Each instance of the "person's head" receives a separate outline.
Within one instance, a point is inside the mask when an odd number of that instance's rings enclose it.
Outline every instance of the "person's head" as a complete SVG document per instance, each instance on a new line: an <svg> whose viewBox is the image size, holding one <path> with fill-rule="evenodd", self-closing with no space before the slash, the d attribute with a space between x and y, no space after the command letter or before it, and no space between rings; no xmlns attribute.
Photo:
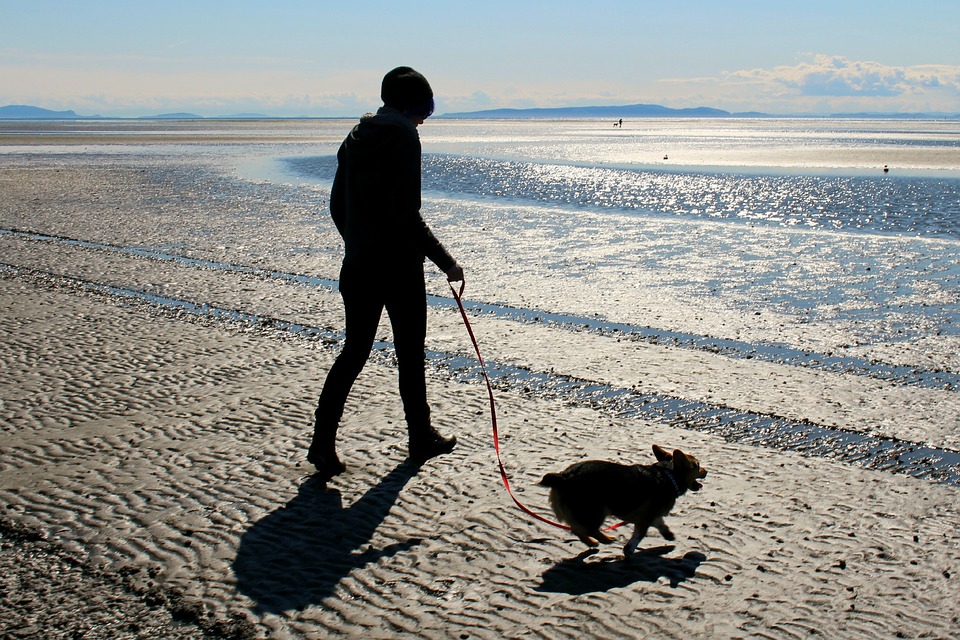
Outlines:
<svg viewBox="0 0 960 640"><path fill-rule="evenodd" d="M390 71L384 76L381 87L381 95L384 105L396 109L412 120L422 121L431 115L434 109L433 92L426 78L420 73L409 67L401 66Z"/></svg>

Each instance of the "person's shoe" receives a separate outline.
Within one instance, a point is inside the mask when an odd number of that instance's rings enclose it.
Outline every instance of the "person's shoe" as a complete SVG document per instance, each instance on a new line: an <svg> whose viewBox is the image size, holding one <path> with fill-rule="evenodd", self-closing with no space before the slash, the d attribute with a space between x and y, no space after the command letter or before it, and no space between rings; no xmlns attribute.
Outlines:
<svg viewBox="0 0 960 640"><path fill-rule="evenodd" d="M451 452L455 447L457 443L456 436L444 437L431 428L427 433L410 437L409 448L409 459L414 462L421 463L438 456Z"/></svg>
<svg viewBox="0 0 960 640"><path fill-rule="evenodd" d="M307 459L316 469L316 476L325 482L347 470L345 466L339 459L334 448L330 447L325 448L318 446L314 443L310 447L308 452Z"/></svg>

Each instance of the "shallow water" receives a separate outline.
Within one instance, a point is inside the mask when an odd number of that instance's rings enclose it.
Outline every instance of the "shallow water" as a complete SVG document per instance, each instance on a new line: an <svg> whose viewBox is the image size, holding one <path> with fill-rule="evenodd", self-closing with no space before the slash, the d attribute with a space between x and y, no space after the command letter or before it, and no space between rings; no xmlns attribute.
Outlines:
<svg viewBox="0 0 960 640"><path fill-rule="evenodd" d="M420 129L424 146L424 217L467 270L467 306L473 314L550 330L599 333L609 337L863 379L952 397L960 388L960 268L958 123L776 122L652 122L641 132L611 130L597 122L438 122ZM110 161L150 164L164 183L178 186L177 205L194 200L202 214L189 223L168 227L172 234L126 245L109 240L91 249L124 252L304 286L330 288L336 284L341 244L326 211L338 142L353 123L323 120L292 130L280 125L244 126L242 143L207 145L205 129L191 125L192 144L44 147L68 162ZM876 429L856 416L843 428L791 421L682 397L650 396L619 384L574 376L577 354L570 354L571 370L540 368L544 347L531 344L515 361L493 362L499 384L617 413L670 421L682 413L690 428L715 430L726 437L807 451L871 462L886 457L894 467L930 445L942 463L914 465L914 473L954 473L953 443L960 423L880 420ZM449 308L451 301L441 275L428 269L432 305ZM475 369L442 350L430 356L439 364L475 377ZM169 305L210 313L201 300L173 301ZM635 381L651 374L640 366L621 375ZM670 160L662 160L660 145L671 146ZM900 158L884 175L883 159ZM162 210L167 200L147 203Z"/></svg>
<svg viewBox="0 0 960 640"><path fill-rule="evenodd" d="M746 172L729 173L693 171L634 169L513 162L464 156L426 155L423 164L423 189L445 197L483 198L555 205L578 210L585 208L650 215L696 217L736 221L751 221L789 227L898 233L908 235L960 238L960 178L901 177L879 176L768 175ZM331 180L337 164L334 156L292 158L287 161L293 173L318 180Z"/></svg>
<svg viewBox="0 0 960 640"><path fill-rule="evenodd" d="M423 126L425 213L458 226L461 241L484 262L493 251L566 281L570 298L581 300L583 288L592 308L545 300L545 311L596 313L636 325L648 322L601 299L596 290L614 291L632 280L652 281L679 305L716 306L715 313L768 309L808 322L842 324L855 344L879 341L900 342L924 335L960 334L960 246L960 144L960 122L807 120L657 121L628 123L623 130L609 130L598 122L439 122L436 130ZM330 186L337 163L332 153L283 157L272 178ZM655 145L688 149L689 154L727 167L643 165ZM874 159L878 151L914 162L909 176L898 167L885 175ZM712 328L673 325L670 330L711 334ZM733 166L749 155L767 164L763 166ZM461 240L471 228L475 237Z"/></svg>

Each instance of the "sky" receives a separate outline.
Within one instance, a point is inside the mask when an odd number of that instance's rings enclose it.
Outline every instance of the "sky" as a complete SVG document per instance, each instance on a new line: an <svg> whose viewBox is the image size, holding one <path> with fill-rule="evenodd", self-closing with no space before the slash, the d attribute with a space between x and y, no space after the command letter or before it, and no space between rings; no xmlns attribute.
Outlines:
<svg viewBox="0 0 960 640"><path fill-rule="evenodd" d="M434 87L438 114L501 108L658 104L675 108L700 107L790 115L871 112L919 112L960 113L960 3L956 0L807 0L803 2L738 0L581 1L563 0L421 0L417 2L313 0L231 1L0 0L0 105L24 104L88 115L127 117L182 112L211 116L256 113L272 116L353 117L379 107L379 85L385 71L404 64L421 71Z"/></svg>

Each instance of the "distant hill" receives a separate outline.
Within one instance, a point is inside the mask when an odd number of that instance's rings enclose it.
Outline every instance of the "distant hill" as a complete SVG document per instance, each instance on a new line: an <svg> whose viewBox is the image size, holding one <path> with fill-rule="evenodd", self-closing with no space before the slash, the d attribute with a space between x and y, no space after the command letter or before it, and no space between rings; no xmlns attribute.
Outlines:
<svg viewBox="0 0 960 640"><path fill-rule="evenodd" d="M513 109L496 109L470 112L448 113L439 117L482 119L521 119L525 118L538 119L593 118L611 118L615 120L622 118L667 117L708 118L737 117L766 117L766 114L754 112L747 114L735 114L723 110L705 107L677 109L652 104L636 104L620 106L601 106Z"/></svg>
<svg viewBox="0 0 960 640"><path fill-rule="evenodd" d="M144 120L259 120L282 119L260 113L241 113L211 117L207 117L187 112L167 113L134 117L108 118L98 115L88 116L78 115L74 110L55 111L39 107L27 105L9 105L0 107L0 120L93 120L97 119ZM310 116L302 116L303 120Z"/></svg>
<svg viewBox="0 0 960 640"><path fill-rule="evenodd" d="M263 120L278 119L276 117L260 113L238 113L236 114L229 114L217 117L218 119L229 120Z"/></svg>
<svg viewBox="0 0 960 640"><path fill-rule="evenodd" d="M776 115L754 111L733 113L719 109L705 107L677 109L651 104L636 104L632 105L513 109L495 109L469 112L447 113L437 116L441 118L486 119L558 119L601 118L614 120L634 118L765 118L788 117L811 118L890 119L947 119L954 120L960 118L959 113L916 113L876 112L849 113Z"/></svg>
<svg viewBox="0 0 960 640"><path fill-rule="evenodd" d="M33 106L25 105L9 105L0 107L0 119L24 119L31 120L54 119L78 119L83 117L77 115L74 111L70 110L64 111L55 111Z"/></svg>
<svg viewBox="0 0 960 640"><path fill-rule="evenodd" d="M189 120L204 119L204 117L199 115L188 113L184 113L179 113L160 114L149 116L142 116L138 119L151 120Z"/></svg>
<svg viewBox="0 0 960 640"><path fill-rule="evenodd" d="M0 120L79 120L108 119L98 115L88 116L78 115L74 110L55 111L39 107L27 105L9 105L0 107ZM193 120L210 119L215 120L272 119L272 117L265 114L255 113L240 113L209 118L188 112L171 113L113 119L138 120Z"/></svg>

